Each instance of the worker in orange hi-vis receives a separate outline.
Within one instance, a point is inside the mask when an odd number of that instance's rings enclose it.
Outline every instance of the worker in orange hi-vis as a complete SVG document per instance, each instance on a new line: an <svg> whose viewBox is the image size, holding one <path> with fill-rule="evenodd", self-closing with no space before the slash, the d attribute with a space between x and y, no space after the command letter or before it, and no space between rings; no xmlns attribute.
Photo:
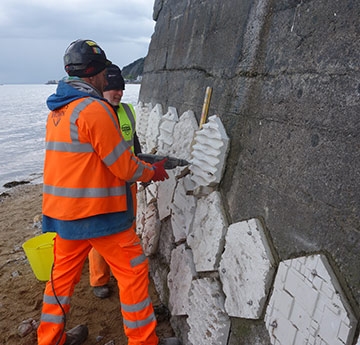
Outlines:
<svg viewBox="0 0 360 345"><path fill-rule="evenodd" d="M156 320L148 291L148 263L133 227L134 221L133 204L129 184L136 181L162 181L168 177L163 167L164 161L150 165L136 158L122 136L114 109L103 97L103 90L107 83L105 75L107 66L111 64L104 52L93 40L78 40L71 43L65 52L64 60L65 69L69 76L60 81L55 94L51 95L47 101L50 111L46 128L46 151L44 167L43 202L43 232L56 232L54 243L54 262L50 281L46 284L40 324L37 332L39 345L79 345L84 343L88 335L87 325L79 325L65 333L66 319L70 309L70 303L75 285L79 282L83 265L91 248L94 247L107 261L118 283L123 322L129 345L180 344L176 338L159 340L155 332Z"/></svg>
<svg viewBox="0 0 360 345"><path fill-rule="evenodd" d="M113 64L107 67L106 72L107 85L104 90L103 95L114 108L117 115L122 135L124 139L129 145L133 153L136 155L141 152L141 147L136 132L136 115L132 105L121 102L125 88L125 82L120 69L117 65ZM89 262L90 284L93 288L93 292L96 297L102 298L106 298L110 296L110 289L108 284L110 279L110 268L105 260L97 250L94 247L89 254ZM133 199L134 216L136 217L137 202L136 199L137 186L136 182L130 185Z"/></svg>

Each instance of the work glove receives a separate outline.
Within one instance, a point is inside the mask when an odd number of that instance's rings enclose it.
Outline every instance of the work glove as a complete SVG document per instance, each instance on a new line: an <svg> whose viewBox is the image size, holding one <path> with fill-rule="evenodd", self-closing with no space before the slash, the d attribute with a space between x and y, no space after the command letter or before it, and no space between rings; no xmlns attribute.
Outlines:
<svg viewBox="0 0 360 345"><path fill-rule="evenodd" d="M167 158L166 158L161 161L154 163L153 166L155 170L155 172L152 178L152 181L156 182L159 181L164 181L164 180L169 178L168 174L167 173L164 168L164 164L167 160Z"/></svg>

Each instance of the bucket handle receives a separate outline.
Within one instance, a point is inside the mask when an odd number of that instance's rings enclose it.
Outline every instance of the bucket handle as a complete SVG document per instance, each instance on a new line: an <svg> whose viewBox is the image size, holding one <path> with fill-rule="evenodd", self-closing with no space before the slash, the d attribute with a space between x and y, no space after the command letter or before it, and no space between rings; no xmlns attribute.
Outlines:
<svg viewBox="0 0 360 345"><path fill-rule="evenodd" d="M46 248L50 248L53 247L53 244L47 243L46 244L42 244L37 246L36 248L37 250Z"/></svg>

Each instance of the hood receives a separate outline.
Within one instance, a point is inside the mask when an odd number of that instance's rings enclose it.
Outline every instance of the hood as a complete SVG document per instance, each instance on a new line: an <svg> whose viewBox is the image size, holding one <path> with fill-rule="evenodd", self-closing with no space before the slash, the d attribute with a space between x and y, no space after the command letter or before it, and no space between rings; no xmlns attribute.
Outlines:
<svg viewBox="0 0 360 345"><path fill-rule="evenodd" d="M80 78L76 77L66 77L60 80L57 88L55 93L48 97L47 101L47 105L50 110L55 110L64 106L77 99L87 97L92 97L100 99L106 101L100 94L98 90Z"/></svg>

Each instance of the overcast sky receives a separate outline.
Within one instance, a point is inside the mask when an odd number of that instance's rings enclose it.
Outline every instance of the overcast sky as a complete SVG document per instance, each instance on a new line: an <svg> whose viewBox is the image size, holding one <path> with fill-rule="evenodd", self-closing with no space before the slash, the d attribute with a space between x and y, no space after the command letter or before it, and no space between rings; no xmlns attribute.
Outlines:
<svg viewBox="0 0 360 345"><path fill-rule="evenodd" d="M63 63L63 56L66 49L71 42L79 38L95 40L104 49L109 60L122 67L138 59L147 55L149 43L154 29L155 23L152 18L154 0L0 0L0 84L44 83L52 79L60 80L65 74Z"/></svg>

